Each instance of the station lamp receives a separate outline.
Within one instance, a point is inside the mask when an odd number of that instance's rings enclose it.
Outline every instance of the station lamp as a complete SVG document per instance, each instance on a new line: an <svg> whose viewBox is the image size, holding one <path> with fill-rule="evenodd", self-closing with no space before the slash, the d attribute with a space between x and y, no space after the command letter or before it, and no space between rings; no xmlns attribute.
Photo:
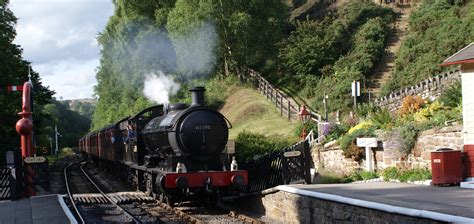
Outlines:
<svg viewBox="0 0 474 224"><path fill-rule="evenodd" d="M306 126L310 118L311 113L307 110L305 105L301 105L300 110L298 114L298 115L303 123L303 127L301 136L303 140L306 138Z"/></svg>

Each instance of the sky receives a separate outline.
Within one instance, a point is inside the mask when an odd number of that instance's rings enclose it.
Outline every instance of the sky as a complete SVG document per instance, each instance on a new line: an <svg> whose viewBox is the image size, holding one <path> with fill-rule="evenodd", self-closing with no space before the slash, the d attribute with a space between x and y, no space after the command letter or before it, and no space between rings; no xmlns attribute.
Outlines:
<svg viewBox="0 0 474 224"><path fill-rule="evenodd" d="M40 74L43 84L56 92L54 97L58 99L80 99L93 97L93 87L97 82L95 77L100 57L100 48L96 39L99 33L104 29L109 17L113 15L114 6L111 0L10 0L10 8L18 19L16 27L17 36L14 42L23 48L23 57L32 63L33 69Z"/></svg>

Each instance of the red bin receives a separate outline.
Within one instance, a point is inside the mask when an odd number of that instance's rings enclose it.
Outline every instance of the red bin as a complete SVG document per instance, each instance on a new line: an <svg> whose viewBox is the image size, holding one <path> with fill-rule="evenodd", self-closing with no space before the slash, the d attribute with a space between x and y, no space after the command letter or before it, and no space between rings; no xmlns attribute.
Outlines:
<svg viewBox="0 0 474 224"><path fill-rule="evenodd" d="M432 180L432 185L446 185L457 184L462 181L462 172L461 151L455 151L451 149L443 148L438 150L431 153Z"/></svg>

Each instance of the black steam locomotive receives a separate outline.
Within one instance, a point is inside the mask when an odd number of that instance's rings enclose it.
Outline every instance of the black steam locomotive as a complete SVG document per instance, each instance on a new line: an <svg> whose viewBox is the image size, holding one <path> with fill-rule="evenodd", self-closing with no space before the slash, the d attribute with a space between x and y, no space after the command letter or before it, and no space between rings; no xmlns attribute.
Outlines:
<svg viewBox="0 0 474 224"><path fill-rule="evenodd" d="M162 105L154 106L146 109L131 117L126 118L102 129L88 134L79 140L80 150L107 168L116 172L144 191L170 203L183 197L234 194L248 183L247 171L237 169L236 160L230 161L228 155L224 153L228 139L228 129L230 124L222 114L204 105L204 87L196 87L192 89L192 104L177 103L166 108Z"/></svg>

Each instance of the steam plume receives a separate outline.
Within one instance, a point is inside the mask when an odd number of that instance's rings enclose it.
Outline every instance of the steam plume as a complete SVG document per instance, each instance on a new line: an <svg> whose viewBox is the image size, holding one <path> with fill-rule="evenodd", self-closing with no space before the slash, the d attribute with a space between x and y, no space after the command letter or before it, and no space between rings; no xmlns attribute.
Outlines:
<svg viewBox="0 0 474 224"><path fill-rule="evenodd" d="M145 76L144 87L143 93L148 99L156 103L165 105L169 104L169 97L174 94L180 89L180 85L171 78L167 76L162 72L158 70L158 74L151 73Z"/></svg>

